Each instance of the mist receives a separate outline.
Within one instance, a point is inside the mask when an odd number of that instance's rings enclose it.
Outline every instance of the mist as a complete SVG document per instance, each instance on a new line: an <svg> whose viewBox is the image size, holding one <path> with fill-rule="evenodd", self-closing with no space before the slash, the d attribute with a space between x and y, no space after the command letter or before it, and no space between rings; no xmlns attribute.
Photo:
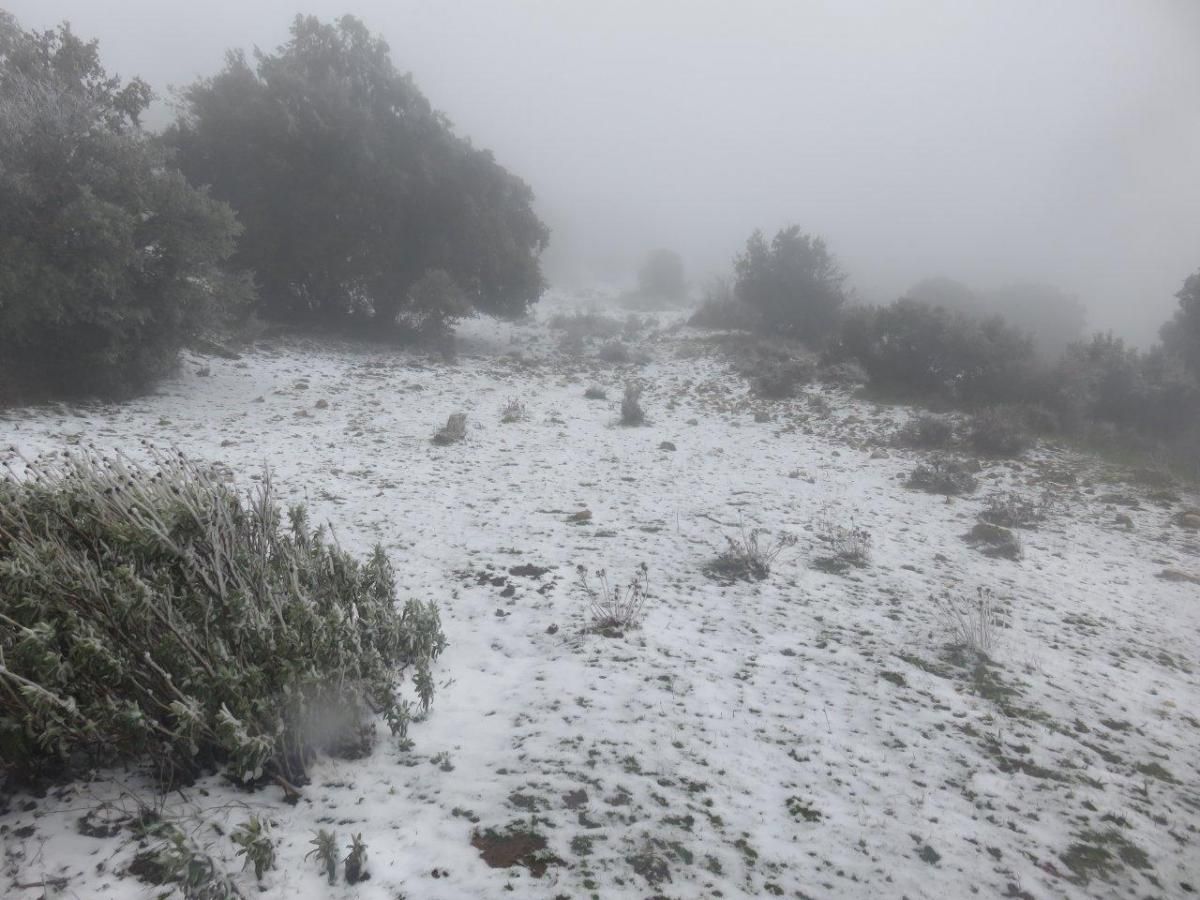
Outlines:
<svg viewBox="0 0 1200 900"><path fill-rule="evenodd" d="M355 14L390 44L393 58L464 134L530 183L553 237L544 262L550 280L563 286L627 285L646 251L663 245L681 253L692 281L724 270L755 227L770 233L790 223L825 237L862 302L888 303L928 276L952 277L987 291L1012 282L1050 283L1086 304L1089 330L1112 330L1143 346L1154 339L1200 249L1200 105L1200 6L1190 2L1013 4L1006 2L645 2L563 3L548 0L468 2L235 2L16 0L5 5L29 28L46 28L67 19L82 37L97 38L110 72L148 79L160 96L149 125L169 122L168 89L217 72L227 48L278 47L295 13Z"/></svg>

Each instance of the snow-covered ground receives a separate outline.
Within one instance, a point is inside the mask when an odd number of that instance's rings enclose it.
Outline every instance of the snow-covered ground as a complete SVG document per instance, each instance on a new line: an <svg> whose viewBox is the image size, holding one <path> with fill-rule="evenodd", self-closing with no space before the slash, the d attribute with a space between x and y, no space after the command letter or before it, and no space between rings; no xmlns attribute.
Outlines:
<svg viewBox="0 0 1200 900"><path fill-rule="evenodd" d="M215 777L160 801L215 858L240 871L227 831L254 812L273 819L280 865L265 876L263 896L395 898L564 897L1182 897L1200 889L1200 584L1200 538L1175 522L1196 496L1138 482L1059 448L1041 446L1018 462L985 463L976 494L952 500L906 488L905 479L924 454L890 446L891 434L912 413L815 385L794 401L759 401L699 333L667 327L635 344L649 362L619 365L559 354L544 322L470 324L454 364L391 349L294 340L264 343L238 360L194 358L155 395L121 405L39 408L0 415L0 441L28 455L86 445L137 453L142 440L227 464L245 486L267 465L283 498L304 501L356 553L382 542L396 566L401 595L437 600L450 644L437 665L438 693L430 717L412 728L410 751L384 736L366 761L321 760L298 805L288 806L277 788L241 793ZM9 799L0 819L3 897L133 898L163 893L123 873L138 847L128 830L108 839L81 835L77 821L101 802L125 810L156 802L138 773L106 773L97 781ZM643 626L612 637L594 632L575 567L604 568L620 582L646 562L651 593ZM990 558L962 540L990 496L1010 490L1050 502L1047 521L1023 533L1023 559ZM763 582L720 584L702 572L730 534L756 527L800 537ZM994 590L998 635L987 666L952 650L941 594L971 601L980 587ZM306 854L316 828L364 836L372 879L330 888ZM507 829L544 838L549 866L489 868L471 838ZM865 528L873 538L869 564L837 574L813 565L828 554L821 523ZM646 427L617 426L620 389L630 377L645 384ZM455 411L469 415L466 442L439 448L429 437ZM501 408L514 397L526 404L526 420L501 424ZM606 387L609 401L584 399L589 384ZM246 896L258 894L250 872L237 876Z"/></svg>

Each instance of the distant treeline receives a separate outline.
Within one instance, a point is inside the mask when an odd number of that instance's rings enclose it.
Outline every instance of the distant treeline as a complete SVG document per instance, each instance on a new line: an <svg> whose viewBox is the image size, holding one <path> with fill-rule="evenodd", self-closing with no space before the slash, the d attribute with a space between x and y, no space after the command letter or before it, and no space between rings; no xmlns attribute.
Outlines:
<svg viewBox="0 0 1200 900"><path fill-rule="evenodd" d="M183 90L180 118L160 136L147 133L139 123L154 94L140 78L125 83L105 73L96 43L82 41L65 25L47 32L27 31L0 10L0 401L38 395L121 394L138 389L170 368L185 341L253 314L275 321L383 334L439 334L461 317L482 313L504 317L522 316L545 289L539 260L550 233L532 210L532 189L455 131L408 77L395 70L386 44L349 15L332 24L297 16L288 42L273 53L228 53L222 71Z"/></svg>
<svg viewBox="0 0 1200 900"><path fill-rule="evenodd" d="M1141 352L1110 333L1082 338L1082 311L1075 299L1045 286L1017 286L982 297L947 279L922 281L909 295L883 307L852 305L846 285L847 278L822 240L790 226L769 241L756 231L736 260L732 277L715 281L691 322L700 327L738 329L795 339L820 352L827 363L850 362L860 365L875 394L964 409L1005 406L1010 416L1032 428L1140 450L1162 451L1194 475L1200 475L1200 271L1187 278L1176 296L1180 304L1173 318L1161 327L1161 344Z"/></svg>

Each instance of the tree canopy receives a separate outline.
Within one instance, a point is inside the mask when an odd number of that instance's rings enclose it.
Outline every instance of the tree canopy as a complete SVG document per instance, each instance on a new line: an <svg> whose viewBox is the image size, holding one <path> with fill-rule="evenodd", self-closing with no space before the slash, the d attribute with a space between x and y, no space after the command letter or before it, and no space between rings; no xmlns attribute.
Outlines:
<svg viewBox="0 0 1200 900"><path fill-rule="evenodd" d="M228 275L222 266L232 252L238 229L232 209L190 186L158 145L140 131L139 117L151 100L150 88L138 78L124 83L104 72L96 42L83 42L66 25L46 32L25 32L10 15L0 14L0 376L9 394L123 393L140 387L172 366L180 345L209 324L227 304L247 297L249 281Z"/></svg>
<svg viewBox="0 0 1200 900"><path fill-rule="evenodd" d="M240 52L229 53L223 71L184 90L184 114L168 135L188 176L236 208L245 229L237 259L254 271L267 314L275 318L332 322L370 321L373 327L408 320L431 321L427 311L416 308L431 296L428 277L453 279L455 308L449 316L433 317L442 323L468 311L513 318L524 314L545 288L538 259L548 240L548 230L533 212L530 186L495 162L491 153L456 135L446 117L433 109L410 77L397 72L386 44L349 15L330 24L302 15L294 20L289 41L273 53L255 52L253 64Z"/></svg>
<svg viewBox="0 0 1200 900"><path fill-rule="evenodd" d="M1176 296L1179 302L1179 307L1173 318L1164 325L1161 331L1161 335L1166 351L1181 360L1186 367L1196 374L1200 376L1200 270L1187 278Z"/></svg>
<svg viewBox="0 0 1200 900"><path fill-rule="evenodd" d="M755 231L747 242L745 250L735 261L735 296L754 311L762 326L774 332L816 343L824 340L836 326L839 312L846 300L845 274L841 271L822 238L805 234L796 225L780 230L769 244L761 231Z"/></svg>

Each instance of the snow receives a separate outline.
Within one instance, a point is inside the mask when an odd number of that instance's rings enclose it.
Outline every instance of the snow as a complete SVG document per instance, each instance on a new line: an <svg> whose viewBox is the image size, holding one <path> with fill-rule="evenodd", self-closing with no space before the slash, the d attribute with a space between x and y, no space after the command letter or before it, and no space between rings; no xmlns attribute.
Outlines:
<svg viewBox="0 0 1200 900"><path fill-rule="evenodd" d="M526 324L469 323L455 363L381 347L292 339L264 343L238 360L194 357L154 395L120 405L38 407L0 415L0 442L29 456L85 445L137 454L144 441L226 464L244 486L268 467L283 498L306 501L346 547L361 554L380 541L396 565L400 596L436 599L450 644L438 663L434 711L411 729L411 750L385 735L365 761L320 760L295 807L272 788L246 794L214 777L157 801L139 772L106 772L38 798L14 795L0 819L5 897L69 897L144 898L163 892L123 874L138 847L129 831L108 840L80 835L76 820L98 804L162 807L233 873L242 866L225 834L253 812L273 819L280 865L265 876L262 897L465 898L500 896L510 885L518 897L756 897L1179 896L1200 885L1200 725L1197 647L1200 586L1156 578L1163 569L1200 572L1198 536L1171 523L1174 511L1199 504L1193 494L1154 502L1146 486L1109 482L1121 473L1060 447L1042 445L1018 462L986 462L977 494L952 500L907 489L903 482L923 453L882 446L911 410L879 405L840 389L811 386L794 401L758 401L700 334L668 322L636 345L651 361L628 366L560 355L543 321L561 297ZM1007 490L1054 498L1047 522L1023 534L1023 560L990 559L961 540L990 495ZM593 632L574 567L606 568L613 581L628 581L641 561L650 567L650 599L642 626L611 638ZM974 596L978 586L996 591L1002 624L990 668L947 652L947 623L932 595ZM754 527L800 536L763 583L722 585L701 571L730 535ZM471 842L473 832L514 822L545 836L555 863L538 879L524 867L488 868ZM336 829L341 845L360 832L368 846L369 882L329 887L306 852L316 828ZM827 551L816 526L822 519L866 528L873 538L869 565L833 575L812 566ZM1127 843L1107 843L1112 866L1077 877L1062 855L1111 831ZM647 427L616 425L624 379L643 381ZM468 413L467 441L439 448L429 438L454 411ZM511 397L526 403L527 420L502 425L500 411ZM1110 492L1135 495L1138 506L1112 508ZM551 568L542 576L508 574L525 563ZM1047 472L1073 470L1075 485L1055 485ZM591 383L606 387L609 401L583 399ZM246 896L257 894L250 871L236 876ZM583 508L593 513L583 525L566 521ZM1117 510L1132 517L1132 530L1114 523Z"/></svg>

